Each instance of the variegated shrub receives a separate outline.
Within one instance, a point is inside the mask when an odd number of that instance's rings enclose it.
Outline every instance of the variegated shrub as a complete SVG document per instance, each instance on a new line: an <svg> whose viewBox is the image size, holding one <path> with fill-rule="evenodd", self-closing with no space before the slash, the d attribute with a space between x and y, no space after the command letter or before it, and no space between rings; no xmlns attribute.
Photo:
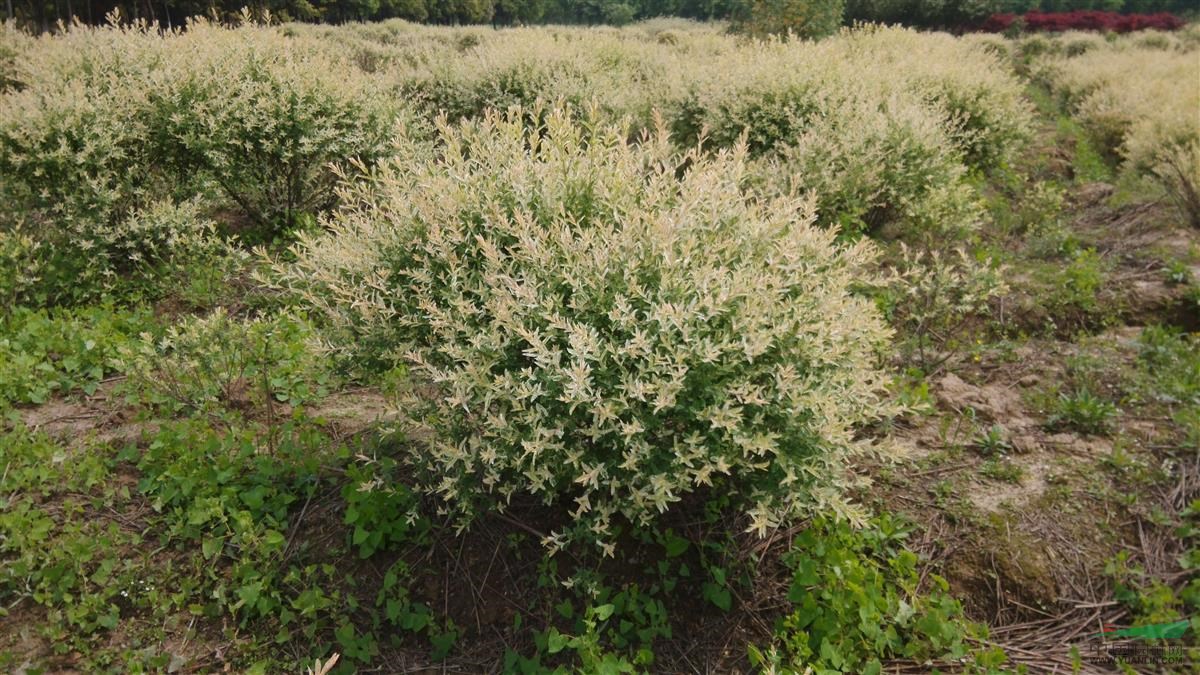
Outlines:
<svg viewBox="0 0 1200 675"><path fill-rule="evenodd" d="M852 456L870 449L854 439L854 427L887 412L877 357L890 335L870 301L850 292L875 255L871 243L838 244L836 232L813 226L812 202L748 196L746 148L678 155L662 129L631 143L628 128L555 111L537 113L545 127L528 130L529 112L495 113L457 127L442 122L436 150L415 143L353 193L354 204L326 222L326 233L304 236L275 280L323 311L340 336L332 346L408 368L415 387L399 408L418 482L464 520L525 494L571 507L575 525L548 537L554 547L573 540L596 541L612 554L614 518L644 524L690 492L718 483L737 488L753 529L761 532L811 508L850 510L840 495Z"/></svg>
<svg viewBox="0 0 1200 675"><path fill-rule="evenodd" d="M839 226L843 232L861 232L922 242L932 237L956 236L978 227L983 211L976 191L968 182L968 171L937 117L908 97L896 96L882 105L871 97L856 98L815 116L776 152L755 162L755 173L762 177L761 189L769 193L811 193L816 201L819 224Z"/></svg>
<svg viewBox="0 0 1200 675"><path fill-rule="evenodd" d="M389 150L392 126L401 116L402 105L377 91L376 83L363 76L347 77L332 44L288 38L274 28L251 26L229 29L198 21L181 30L161 32L145 23L94 28L74 24L58 34L17 40L7 27L0 36L1 61L12 60L12 73L0 77L0 125L0 230L20 229L42 243L44 293L50 301L73 300L104 291L132 267L171 262L180 252L173 244L192 244L210 234L214 223L250 239L270 239L332 204L336 167L348 167L352 156L370 162ZM146 223L175 210L152 228Z"/></svg>
<svg viewBox="0 0 1200 675"><path fill-rule="evenodd" d="M1155 180L1179 206L1194 227L1200 226L1200 60L1195 51L1188 50L1182 45L1174 50L1144 47L1144 36L1134 34L1074 56L1044 58L1035 64L1035 74L1054 89L1106 150L1124 159L1123 168Z"/></svg>

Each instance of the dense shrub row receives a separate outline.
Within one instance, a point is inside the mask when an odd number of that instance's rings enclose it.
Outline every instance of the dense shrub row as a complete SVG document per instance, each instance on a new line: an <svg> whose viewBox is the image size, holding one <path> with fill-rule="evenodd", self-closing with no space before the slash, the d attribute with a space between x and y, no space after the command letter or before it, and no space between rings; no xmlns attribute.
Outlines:
<svg viewBox="0 0 1200 675"><path fill-rule="evenodd" d="M578 108L593 105L612 122L630 115L641 128L649 127L655 111L663 117L679 147L731 148L744 134L758 169L769 187L817 193L819 222L865 231L897 223L903 232L971 228L979 213L964 179L971 170L988 170L1005 163L1028 131L1029 113L1018 81L995 54L949 36L922 35L905 29L866 28L845 32L817 44L774 41L745 44L711 31L664 30L651 33L652 43L634 31L516 30L497 35L469 33L471 45L425 42L418 48L410 42L378 52L399 54L388 59L401 90L429 114L445 112L453 119L478 117L489 107L532 106L539 101L562 101Z"/></svg>
<svg viewBox="0 0 1200 675"><path fill-rule="evenodd" d="M1047 12L1031 11L1021 15L1005 13L994 14L983 23L980 29L989 32L1005 32L1015 27L1026 31L1047 32L1062 32L1072 30L1084 30L1123 33L1144 30L1174 31L1181 28L1186 24L1181 18L1169 13L1141 14L1121 14L1113 12L1090 10L1080 10L1071 12Z"/></svg>
<svg viewBox="0 0 1200 675"><path fill-rule="evenodd" d="M279 30L249 27L225 33L199 23L185 34L157 37L138 27L112 32L79 28L37 47L14 73L24 84L7 96L17 114L0 126L0 158L14 178L2 183L22 229L52 218L66 235L42 251L63 250L62 260L79 259L63 241L84 241L103 258L125 258L119 239L135 219L184 207L252 240L270 239L297 226L333 204L331 161L358 157L369 165L387 151L387 134L404 112L391 102L404 101L428 119L442 112L454 120L481 116L486 109L556 100L580 110L594 105L609 122L632 116L637 128L648 128L656 112L664 118L679 146L729 147L746 131L758 174L767 188L816 192L819 222L871 232L892 224L899 233L972 228L980 212L965 178L972 169L987 170L1005 163L1027 131L1029 116L1018 82L995 55L950 36L923 36L900 28L850 31L818 44L786 42L742 43L710 27L663 21L621 31L572 29L492 31L424 29L400 22L340 29L291 26ZM72 132L86 138L91 129L104 130L83 158L60 140ZM73 172L90 175L89 190L71 190ZM162 260L157 248L141 254L144 260ZM105 276L128 272L115 262ZM104 79L82 77L85 66ZM91 106L86 121L79 106Z"/></svg>
<svg viewBox="0 0 1200 675"><path fill-rule="evenodd" d="M547 501L574 500L577 527L556 537L596 539L611 550L614 520L641 523L692 491L720 480L735 485L757 527L768 526L817 505L835 506L839 471L855 448L847 430L877 413L871 352L882 338L873 310L848 293L852 283L864 281L865 250L835 244L838 233L870 231L917 239L975 228L981 211L968 175L1004 165L1028 133L1029 113L1019 81L996 55L953 37L874 27L845 32L819 43L773 40L748 44L707 28L672 25L616 30L411 31L402 26L367 27L338 37L349 51L365 54L364 69L392 84L427 117L445 115L435 142L409 139L394 161L345 194L351 205L324 223L324 234L303 237L280 280L341 330L334 343L359 362L406 370L436 390L403 405L417 446L413 461L422 485L464 518L527 493ZM838 229L813 230L808 220Z"/></svg>
<svg viewBox="0 0 1200 675"><path fill-rule="evenodd" d="M1200 227L1200 124L1196 115L1200 107L1200 79L1197 75L1197 60L1195 51L1171 50L1145 44L1137 38L1124 38L1112 43L1102 41L1074 54L1045 56L1035 61L1034 73L1064 100L1105 152L1121 159L1125 171L1154 179L1180 207L1192 225Z"/></svg>
<svg viewBox="0 0 1200 675"><path fill-rule="evenodd" d="M43 38L14 58L14 85L3 96L0 147L0 255L29 258L38 273L24 276L25 289L3 289L6 293L31 295L34 285L43 301L81 299L109 287L116 280L168 266L204 247L218 228L252 241L278 237L332 205L336 164L346 168L352 156L372 163L385 149L399 110L364 78L343 77L344 66L321 45L289 41L273 29L248 27L233 31L197 23L183 33L158 34L145 25L100 29L73 27L57 38ZM21 232L37 239L22 247Z"/></svg>

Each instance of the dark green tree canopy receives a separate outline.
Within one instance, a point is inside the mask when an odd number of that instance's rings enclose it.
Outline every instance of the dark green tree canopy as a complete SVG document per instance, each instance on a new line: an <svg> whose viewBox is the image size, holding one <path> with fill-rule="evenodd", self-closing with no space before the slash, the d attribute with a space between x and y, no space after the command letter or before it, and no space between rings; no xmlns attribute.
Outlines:
<svg viewBox="0 0 1200 675"><path fill-rule="evenodd" d="M246 8L254 15L270 14L276 20L338 23L396 18L422 23L515 25L540 23L620 25L638 20L669 15L700 20L732 19L735 24L754 28L751 32L788 32L817 37L840 25L858 22L874 22L949 29L970 29L994 13L1023 13L1030 10L1061 11L1092 9L1130 13L1173 12L1186 14L1195 11L1193 0L256 0L247 7L247 0L5 0L6 17L31 32L52 31L58 22L75 20L93 24L102 23L110 12L117 9L124 18L145 20L167 27L182 25L188 17L203 16L220 20L237 17Z"/></svg>

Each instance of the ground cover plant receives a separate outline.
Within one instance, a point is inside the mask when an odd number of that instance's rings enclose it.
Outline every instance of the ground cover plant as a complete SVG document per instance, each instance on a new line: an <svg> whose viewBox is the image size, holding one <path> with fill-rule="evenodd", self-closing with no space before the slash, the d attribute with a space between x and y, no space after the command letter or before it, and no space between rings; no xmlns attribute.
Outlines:
<svg viewBox="0 0 1200 675"><path fill-rule="evenodd" d="M612 27L428 27L396 21L335 26L203 21L163 32L144 22L0 35L0 617L0 670L16 672L848 672L1137 672L1131 649L1150 656L1156 671L1190 673L1200 660L1197 534L1200 493L1200 232L1194 224L1200 69L1195 28L1122 34L954 35L869 25L850 29L768 2L777 19L730 35L725 25L662 20ZM822 40L774 36L781 21ZM616 22L643 8L595 8Z"/></svg>

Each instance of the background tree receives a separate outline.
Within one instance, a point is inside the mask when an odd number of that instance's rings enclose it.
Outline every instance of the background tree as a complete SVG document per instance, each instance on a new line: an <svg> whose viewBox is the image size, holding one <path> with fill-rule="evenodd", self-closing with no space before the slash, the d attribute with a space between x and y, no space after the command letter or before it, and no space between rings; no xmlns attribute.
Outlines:
<svg viewBox="0 0 1200 675"><path fill-rule="evenodd" d="M1139 13L1170 12L1195 15L1195 0L6 0L5 13L20 27L34 33L52 31L59 22L103 23L109 13L118 9L123 19L143 20L165 27L181 27L189 17L201 16L234 21L248 3L251 16L270 16L279 21L344 23L399 18L411 21L444 24L481 24L508 25L538 23L595 24L619 24L661 16L677 16L700 20L731 19L736 27L753 34L780 34L790 32L806 37L820 37L846 23L871 22L957 30L977 27L994 13L1022 13L1032 10L1050 11L1099 10Z"/></svg>
<svg viewBox="0 0 1200 675"><path fill-rule="evenodd" d="M832 34L841 26L846 0L742 0L733 10L733 29L751 35L758 36L790 34L802 38L819 38Z"/></svg>

